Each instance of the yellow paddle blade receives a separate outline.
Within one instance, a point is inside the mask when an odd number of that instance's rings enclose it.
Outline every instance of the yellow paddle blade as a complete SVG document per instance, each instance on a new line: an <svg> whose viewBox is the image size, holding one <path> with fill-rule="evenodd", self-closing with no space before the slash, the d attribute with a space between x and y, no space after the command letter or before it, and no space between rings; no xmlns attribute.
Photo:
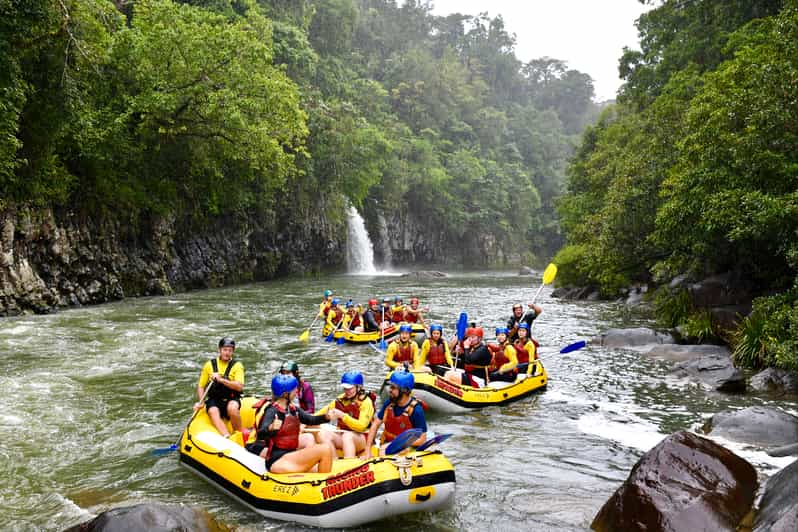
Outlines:
<svg viewBox="0 0 798 532"><path fill-rule="evenodd" d="M550 284L554 279L557 273L557 267L554 263L550 263L545 270L543 276L543 284L546 285Z"/></svg>
<svg viewBox="0 0 798 532"><path fill-rule="evenodd" d="M303 342L307 342L309 338L309 330L310 329L306 330L299 336L299 340Z"/></svg>

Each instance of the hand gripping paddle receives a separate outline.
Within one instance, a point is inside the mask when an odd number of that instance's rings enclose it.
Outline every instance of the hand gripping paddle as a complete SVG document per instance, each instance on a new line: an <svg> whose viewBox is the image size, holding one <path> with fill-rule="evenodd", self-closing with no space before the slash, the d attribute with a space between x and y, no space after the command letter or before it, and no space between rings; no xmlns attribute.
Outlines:
<svg viewBox="0 0 798 532"><path fill-rule="evenodd" d="M444 434L439 434L432 438L427 440L421 445L414 450L421 451L425 450L434 445L441 443L446 440L454 434L452 433L448 433Z"/></svg>
<svg viewBox="0 0 798 532"><path fill-rule="evenodd" d="M386 448L385 453L387 455L397 454L406 449L424 433L423 429L412 428L404 431L395 438Z"/></svg>

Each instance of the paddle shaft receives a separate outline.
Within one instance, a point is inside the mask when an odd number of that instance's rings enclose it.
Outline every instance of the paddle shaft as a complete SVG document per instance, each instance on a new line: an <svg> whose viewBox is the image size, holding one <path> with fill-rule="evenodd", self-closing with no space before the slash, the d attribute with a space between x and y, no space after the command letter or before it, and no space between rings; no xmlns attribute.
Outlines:
<svg viewBox="0 0 798 532"><path fill-rule="evenodd" d="M191 417L175 443L168 448L153 449L153 454L162 454L177 450L181 438L183 433L188 427L195 418L202 406L198 407L200 408L195 408L193 413ZM210 381L203 394L198 403L204 403L212 386L214 382Z"/></svg>

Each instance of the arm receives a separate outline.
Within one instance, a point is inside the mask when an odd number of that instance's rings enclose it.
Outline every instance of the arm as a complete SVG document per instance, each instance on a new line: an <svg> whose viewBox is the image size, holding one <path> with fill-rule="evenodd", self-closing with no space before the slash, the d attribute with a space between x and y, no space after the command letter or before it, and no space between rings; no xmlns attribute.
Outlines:
<svg viewBox="0 0 798 532"><path fill-rule="evenodd" d="M415 369L415 367L421 367L415 365L416 360L419 358L419 352L420 350L418 344L414 341L412 340L410 341L411 345L411 353L412 361L411 363Z"/></svg>
<svg viewBox="0 0 798 532"><path fill-rule="evenodd" d="M504 351L505 358L506 356L510 360L499 368L499 373L505 373L512 370L517 366L518 362L515 350L512 346L508 345Z"/></svg>
<svg viewBox="0 0 798 532"><path fill-rule="evenodd" d="M528 341L525 346L525 348L529 355L529 360L530 364L536 360L537 360L536 346L535 345L532 341Z"/></svg>
<svg viewBox="0 0 798 532"><path fill-rule="evenodd" d="M430 340L426 338L423 343L420 351L417 356L414 360L414 367L420 368L426 364L426 362L430 346Z"/></svg>
<svg viewBox="0 0 798 532"><path fill-rule="evenodd" d="M206 386L209 384L210 380L211 372L212 368L211 367L210 362L206 362L202 369L200 378L198 382L197 389L197 404L195 405L198 409L202 404L202 400L205 393Z"/></svg>
<svg viewBox="0 0 798 532"><path fill-rule="evenodd" d="M240 393L243 391L244 385L244 371L243 364L238 360L230 372L229 379L225 379L222 375L217 376L215 382L216 382L230 389Z"/></svg>
<svg viewBox="0 0 798 532"><path fill-rule="evenodd" d="M528 306L531 310L526 312L524 319L528 319L530 323L538 316L543 312L542 307L534 303L530 303Z"/></svg>
<svg viewBox="0 0 798 532"><path fill-rule="evenodd" d="M400 365L394 359L395 354L397 349L397 345L395 342L391 342L386 351L386 355L385 364L394 371Z"/></svg>
<svg viewBox="0 0 798 532"><path fill-rule="evenodd" d="M348 414L344 415L343 420L346 425L352 430L358 432L363 432L368 429L374 415L374 407L371 399L367 397L360 405L359 417L356 419Z"/></svg>
<svg viewBox="0 0 798 532"><path fill-rule="evenodd" d="M297 412L299 420L302 424L309 425L318 425L326 422L329 418L329 414L317 415L310 414L300 409L299 408Z"/></svg>
<svg viewBox="0 0 798 532"><path fill-rule="evenodd" d="M445 357L447 363L450 367L454 367L454 365L453 360L451 355L451 351L448 344L444 341Z"/></svg>
<svg viewBox="0 0 798 532"><path fill-rule="evenodd" d="M410 417L413 428L417 428L423 431L422 435L416 440L412 444L413 447L417 447L423 444L426 440L427 426L423 409L420 403L417 402Z"/></svg>
<svg viewBox="0 0 798 532"><path fill-rule="evenodd" d="M366 437L365 448L362 457L367 460L371 455L371 447L375 440L376 435L377 431L382 423L382 419L378 416L373 419L369 431Z"/></svg>
<svg viewBox="0 0 798 532"><path fill-rule="evenodd" d="M277 411L273 406L268 406L264 412L258 424L257 437L260 440L267 440L279 430L279 427L275 428L273 426L275 421L278 420Z"/></svg>

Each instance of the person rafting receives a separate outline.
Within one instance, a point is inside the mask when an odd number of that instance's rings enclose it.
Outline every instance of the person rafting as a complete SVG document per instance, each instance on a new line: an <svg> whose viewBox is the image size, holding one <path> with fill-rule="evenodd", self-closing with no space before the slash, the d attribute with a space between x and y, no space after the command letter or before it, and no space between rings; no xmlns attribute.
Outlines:
<svg viewBox="0 0 798 532"><path fill-rule="evenodd" d="M386 297L382 299L381 316L381 327L385 328L391 325L392 321L392 313L391 302L390 298Z"/></svg>
<svg viewBox="0 0 798 532"><path fill-rule="evenodd" d="M298 365L294 360L287 360L281 366L280 373L286 375L293 375L299 383L297 396L299 404L299 407L307 412L315 412L315 396L311 384L300 376Z"/></svg>
<svg viewBox="0 0 798 532"><path fill-rule="evenodd" d="M298 393L299 381L292 375L278 374L271 381L272 401L261 401L257 406L254 428L245 446L247 450L265 459L267 469L273 473L299 473L308 472L314 469L320 473L328 473L332 469L333 451L329 445L314 443L300 449L300 424L317 425L336 418L336 413L332 412L322 415L312 415L296 407L292 403Z"/></svg>
<svg viewBox="0 0 798 532"><path fill-rule="evenodd" d="M420 303L419 299L414 297L415 298L411 298L409 306L405 307L404 312L404 321L411 323L420 323L426 328L426 323L423 317L423 312L426 312L430 309L427 307L423 309L419 308Z"/></svg>
<svg viewBox="0 0 798 532"><path fill-rule="evenodd" d="M367 459L371 457L371 446L375 439L377 431L381 425L385 424L381 439L379 452L380 456L384 456L387 445L404 431L411 428L417 428L423 431L422 435L410 445L414 447L421 446L426 440L427 425L422 405L412 394L415 380L412 373L402 370L397 370L392 373L389 379L389 397L383 404L380 410L374 418L366 438L365 449L362 454L362 458Z"/></svg>
<svg viewBox="0 0 798 532"><path fill-rule="evenodd" d="M342 325L342 328L355 331L362 326L361 309L360 305L355 306L352 300L349 300L346 304L346 310L344 316L344 321Z"/></svg>
<svg viewBox="0 0 798 532"><path fill-rule="evenodd" d="M487 371L492 359L491 353L486 344L483 343L484 332L482 328L473 326L466 329L463 344L463 355L465 367L465 372L462 377L463 384L474 386L477 383L469 377L478 377L485 380L487 376Z"/></svg>
<svg viewBox="0 0 798 532"><path fill-rule="evenodd" d="M393 306L391 306L391 321L394 323L399 323L404 322L405 306L403 303L403 300L401 296L395 296Z"/></svg>
<svg viewBox="0 0 798 532"><path fill-rule="evenodd" d="M331 302L331 307L327 314L327 325L330 330L336 329L341 322L343 318L344 314L344 310L341 305L341 301L340 298L333 298Z"/></svg>
<svg viewBox="0 0 798 532"><path fill-rule="evenodd" d="M234 432L241 431L241 417L240 413L241 395L244 385L244 368L241 362L233 358L236 345L235 341L229 337L223 337L218 344L218 357L207 361L203 367L197 387L198 402L194 405L195 409L203 408L203 398L205 398L204 406L216 430L226 438L231 436L222 418L229 419Z"/></svg>
<svg viewBox="0 0 798 532"><path fill-rule="evenodd" d="M319 306L319 317L326 317L328 313L332 306L333 293L332 290L326 289L323 294L324 297Z"/></svg>
<svg viewBox="0 0 798 532"><path fill-rule="evenodd" d="M430 337L424 340L421 349L414 365L417 370L435 373L444 377L448 369L453 367L453 363L449 346L446 341L442 338L442 326L439 324L430 324Z"/></svg>
<svg viewBox="0 0 798 532"><path fill-rule="evenodd" d="M492 355L492 359L489 369L489 379L493 381L515 382L518 362L515 347L508 340L508 336L509 330L505 327L500 327L495 330L497 344L486 344Z"/></svg>
<svg viewBox="0 0 798 532"><path fill-rule="evenodd" d="M360 371L353 370L343 373L340 384L344 391L336 399L315 414L322 415L329 412L338 418L337 427L341 432L322 430L317 433L317 441L343 451L343 458L355 458L366 449L366 433L369 429L375 410L371 396L364 390L364 377Z"/></svg>
<svg viewBox="0 0 798 532"><path fill-rule="evenodd" d="M370 299L368 302L368 306L362 317L362 325L359 331L357 327L354 329L359 332L373 332L379 331L381 319L380 308L377 299Z"/></svg>
<svg viewBox="0 0 798 532"><path fill-rule="evenodd" d="M518 338L512 343L515 350L518 363L518 372L522 373L527 371L530 361L538 360L537 345L535 341L528 336L530 326L523 322L518 325Z"/></svg>
<svg viewBox="0 0 798 532"><path fill-rule="evenodd" d="M507 328L509 332L508 336L509 342L514 342L518 336L517 332L519 323L525 323L528 325L528 329L531 329L532 322L543 312L542 308L538 305L534 303L528 304L529 310L524 314L522 303L515 303L512 308L513 315L508 319Z"/></svg>
<svg viewBox="0 0 798 532"><path fill-rule="evenodd" d="M403 365L407 367L413 366L419 353L418 343L411 340L412 327L408 324L404 323L399 326L399 334L398 338L392 341L387 348L385 362L389 368L395 369Z"/></svg>

